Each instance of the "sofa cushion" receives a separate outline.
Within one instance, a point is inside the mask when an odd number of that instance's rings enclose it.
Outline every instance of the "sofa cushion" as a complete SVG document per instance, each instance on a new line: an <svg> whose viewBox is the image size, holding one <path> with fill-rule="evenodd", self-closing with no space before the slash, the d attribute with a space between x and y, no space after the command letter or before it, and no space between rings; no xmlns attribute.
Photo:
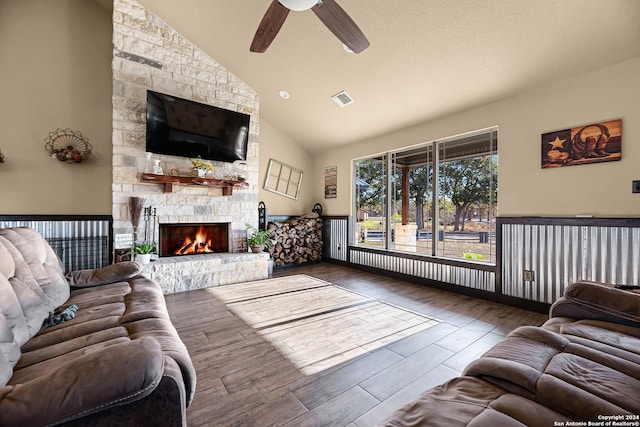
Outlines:
<svg viewBox="0 0 640 427"><path fill-rule="evenodd" d="M540 328L528 326L524 326L513 331L502 341L489 350L479 359L473 362L465 369L464 374L483 378L509 391L534 400L537 391L536 386L541 374L553 358L562 352L565 347L569 344L569 340L556 333Z"/></svg>
<svg viewBox="0 0 640 427"><path fill-rule="evenodd" d="M6 246L6 239L0 238L0 276L1 276L7 279L15 275L15 263L12 256ZM5 242L5 244L2 243Z"/></svg>
<svg viewBox="0 0 640 427"><path fill-rule="evenodd" d="M0 307L12 329L16 343L21 346L38 333L44 321L54 309L65 302L69 296L69 287L64 277L59 260L46 241L34 230L26 228L0 229L0 262L2 275L0 277Z"/></svg>
<svg viewBox="0 0 640 427"><path fill-rule="evenodd" d="M24 322L19 325L19 331L16 331L16 336L21 344L38 333L44 320L49 316L49 307L43 302L42 293L35 289L37 285L29 273L28 267L22 262L17 262L16 276L9 278L10 288L14 295L22 314Z"/></svg>
<svg viewBox="0 0 640 427"><path fill-rule="evenodd" d="M18 269L18 259L23 260L27 265L30 271L29 278L33 278L38 288L42 293L42 297L47 313L51 311L66 301L69 297L70 289L65 277L61 261L45 239L35 230L30 228L11 228L9 229L0 229L0 235L8 240L17 250L19 254L14 260ZM27 285L33 288L33 283L28 280ZM15 276L18 277L18 271Z"/></svg>
<svg viewBox="0 0 640 427"><path fill-rule="evenodd" d="M623 360L626 360L640 366L640 328L608 322L592 320L577 320L565 318L553 318L544 323L543 328L555 331L559 333L573 343L579 344L585 347L594 349L602 353L614 356Z"/></svg>
<svg viewBox="0 0 640 427"><path fill-rule="evenodd" d="M12 332L17 345L19 346L26 342L29 338L27 324L17 297L9 281L3 277L0 276L0 311Z"/></svg>
<svg viewBox="0 0 640 427"><path fill-rule="evenodd" d="M10 385L30 382L38 378L43 371L47 371L81 356L95 352L104 351L108 347L116 347L128 341L151 337L160 344L163 354L174 359L180 368L185 384L187 401L190 402L195 392L195 372L187 351L170 321L160 286L156 282L140 277L124 282L120 282L96 287L82 288L72 291L70 299L65 305L74 304L79 307L74 319L47 328L26 343L22 348L22 356L9 383Z"/></svg>
<svg viewBox="0 0 640 427"><path fill-rule="evenodd" d="M118 263L109 265L100 269L94 269L78 270L70 272L67 276L69 283L72 287L85 287L98 286L128 280L138 275L143 271L143 267L139 263L132 261L125 261Z"/></svg>
<svg viewBox="0 0 640 427"><path fill-rule="evenodd" d="M162 378L164 359L161 347L153 338L147 337L140 339L126 342L73 358L43 371L26 386L7 386L0 388L0 402L2 406L0 413L0 425L49 425L74 419L82 416L141 399L153 391ZM48 396L44 402L42 396Z"/></svg>
<svg viewBox="0 0 640 427"><path fill-rule="evenodd" d="M0 386L5 385L11 377L13 368L20 357L20 349L16 342L11 328L4 315L0 309Z"/></svg>
<svg viewBox="0 0 640 427"><path fill-rule="evenodd" d="M602 351L573 342L566 337L543 328L529 327L521 327L514 331L480 358L466 367L464 374L481 378L502 388L537 402L572 419L582 419L597 420L598 414L615 414L640 413L640 395L620 393L620 390L640 390L640 367L629 361Z"/></svg>
<svg viewBox="0 0 640 427"><path fill-rule="evenodd" d="M550 317L570 317L576 319L588 319L601 320L631 325L636 327L640 326L640 291L618 289L612 284L591 281L579 281L568 286L564 292L564 296L554 303L550 311Z"/></svg>
<svg viewBox="0 0 640 427"><path fill-rule="evenodd" d="M516 395L511 394L500 388L474 377L463 376L449 381L424 393L417 399L394 412L390 417L379 425L387 427L398 426L406 427L410 426L431 427L472 426L537 427L547 427L552 425L556 422L568 421L568 418L537 403Z"/></svg>

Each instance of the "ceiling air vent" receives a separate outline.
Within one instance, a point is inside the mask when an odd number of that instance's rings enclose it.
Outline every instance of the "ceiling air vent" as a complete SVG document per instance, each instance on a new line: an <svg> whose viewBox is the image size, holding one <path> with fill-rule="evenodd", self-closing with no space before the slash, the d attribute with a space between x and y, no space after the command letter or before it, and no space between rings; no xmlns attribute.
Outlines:
<svg viewBox="0 0 640 427"><path fill-rule="evenodd" d="M352 98L344 91L343 91L331 97L340 107L344 107L354 102L353 98Z"/></svg>

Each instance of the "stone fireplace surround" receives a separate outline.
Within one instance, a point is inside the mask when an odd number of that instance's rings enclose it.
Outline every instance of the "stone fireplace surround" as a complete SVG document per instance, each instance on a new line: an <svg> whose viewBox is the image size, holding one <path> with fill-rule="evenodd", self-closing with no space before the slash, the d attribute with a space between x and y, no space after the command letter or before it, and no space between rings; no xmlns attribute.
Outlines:
<svg viewBox="0 0 640 427"><path fill-rule="evenodd" d="M113 15L113 113L112 160L113 176L112 193L114 234L132 234L127 204L130 197L143 197L146 205L157 209L157 223L230 223L230 233L245 231L247 223L257 226L259 102L257 94L239 79L185 38L134 0L115 0ZM163 184L142 182L141 178L146 162L146 93L148 89L248 114L251 118L250 124L247 163L243 171L249 184L248 188L234 190L232 195L223 195L222 189L202 186L174 185L172 192L164 192ZM247 252L159 258L145 268L146 274L159 281L166 293L264 278L268 277L268 254L251 254ZM154 154L152 159L160 159L164 172L177 171L181 174L189 174L189 159L172 156ZM234 175L233 165L226 163L212 162L215 169L225 175Z"/></svg>

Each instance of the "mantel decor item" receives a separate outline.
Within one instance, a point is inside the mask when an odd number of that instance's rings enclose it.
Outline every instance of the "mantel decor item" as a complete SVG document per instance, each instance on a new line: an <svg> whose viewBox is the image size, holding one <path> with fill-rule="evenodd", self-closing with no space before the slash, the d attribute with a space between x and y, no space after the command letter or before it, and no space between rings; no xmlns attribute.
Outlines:
<svg viewBox="0 0 640 427"><path fill-rule="evenodd" d="M208 161L204 160L199 156L196 158L191 158L189 159L191 163L194 174L201 178L207 177L207 174L213 171L213 167Z"/></svg>
<svg viewBox="0 0 640 427"><path fill-rule="evenodd" d="M63 130L59 128L49 133L45 140L45 149L48 151L52 158L69 163L79 163L88 159L91 154L93 148L88 139L79 132L68 128Z"/></svg>
<svg viewBox="0 0 640 427"><path fill-rule="evenodd" d="M159 159L154 159L153 162L153 173L159 175L163 175L163 170L160 164L161 160Z"/></svg>
<svg viewBox="0 0 640 427"><path fill-rule="evenodd" d="M566 166L615 161L621 160L621 148L622 120L618 119L605 122L596 123L542 134L542 155L541 168L554 168Z"/></svg>

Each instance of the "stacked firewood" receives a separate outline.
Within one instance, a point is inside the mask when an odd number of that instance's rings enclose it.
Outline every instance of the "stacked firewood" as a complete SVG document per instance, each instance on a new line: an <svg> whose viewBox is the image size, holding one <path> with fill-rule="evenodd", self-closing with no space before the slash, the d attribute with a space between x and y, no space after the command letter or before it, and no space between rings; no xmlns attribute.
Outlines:
<svg viewBox="0 0 640 427"><path fill-rule="evenodd" d="M271 233L270 237L273 243L268 250L276 266L280 266L288 264L297 264L320 260L322 255L322 219L317 214L313 213L296 218L287 220L283 222L269 222L268 229Z"/></svg>

